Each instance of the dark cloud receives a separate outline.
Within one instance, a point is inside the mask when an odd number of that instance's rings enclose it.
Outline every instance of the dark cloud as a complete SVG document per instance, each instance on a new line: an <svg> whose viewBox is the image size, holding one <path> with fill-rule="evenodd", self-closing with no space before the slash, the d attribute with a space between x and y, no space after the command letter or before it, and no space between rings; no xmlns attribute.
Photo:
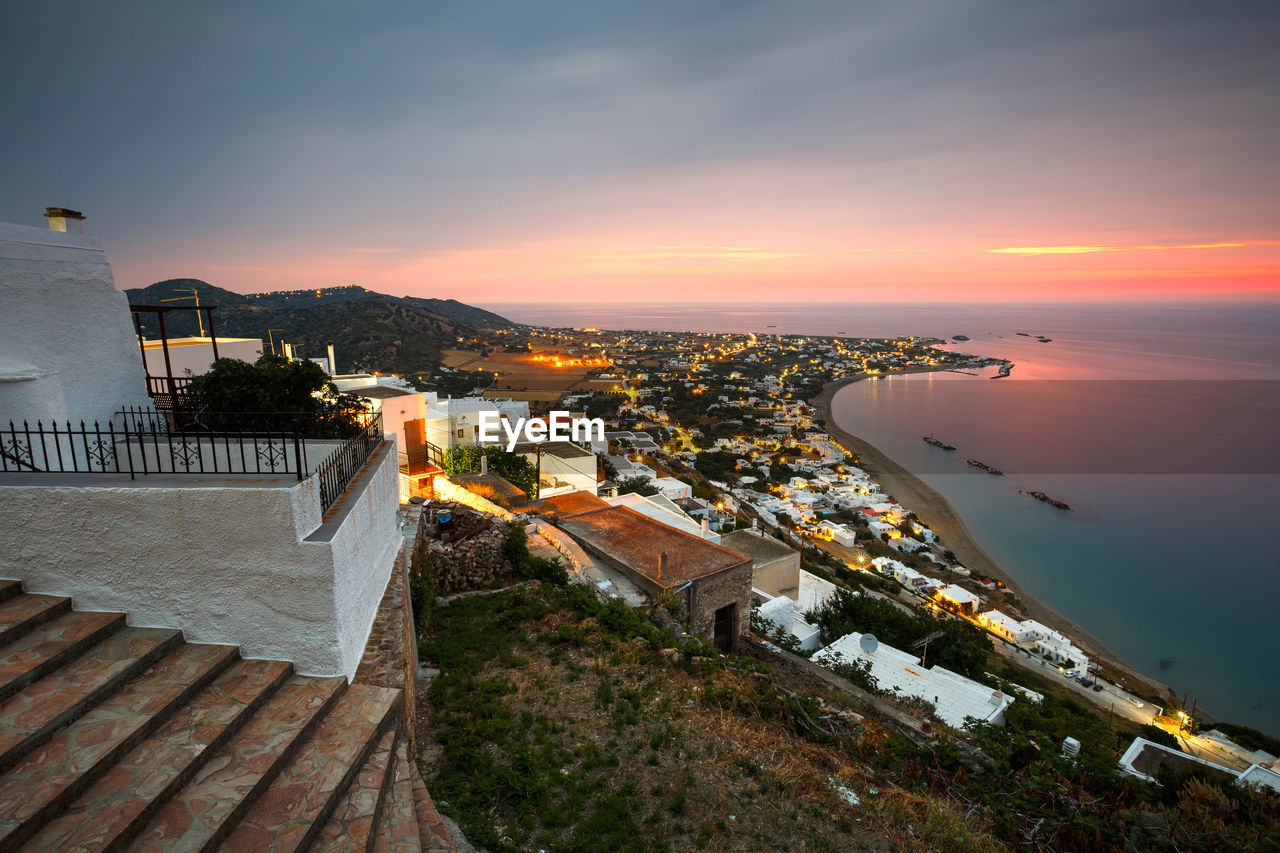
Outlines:
<svg viewBox="0 0 1280 853"><path fill-rule="evenodd" d="M1270 196L1280 189L1273 163L1280 123L1280 4L939 2L927 3L628 2L460 3L30 3L6 12L0 55L5 80L1 220L31 222L45 203L82 206L98 230L127 252L198 245L213 238L240 251L269 242L300 247L352 233L450 248L495 239L541 238L602 215L596 205L624 203L632 186L736 164L825 166L834 191L914 199L925 217L982 187L1016 207L1038 194L1095 187L1100 199L1177 190L1210 209L1225 197ZM1258 222L1262 200L1244 201L1236 217Z"/></svg>

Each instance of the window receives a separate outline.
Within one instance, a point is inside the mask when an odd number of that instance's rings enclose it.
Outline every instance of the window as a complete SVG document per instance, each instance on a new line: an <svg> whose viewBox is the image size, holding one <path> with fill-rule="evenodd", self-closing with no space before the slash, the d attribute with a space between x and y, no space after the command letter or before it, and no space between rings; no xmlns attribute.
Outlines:
<svg viewBox="0 0 1280 853"><path fill-rule="evenodd" d="M456 432L456 437L460 439L465 437L465 429L459 428Z"/></svg>

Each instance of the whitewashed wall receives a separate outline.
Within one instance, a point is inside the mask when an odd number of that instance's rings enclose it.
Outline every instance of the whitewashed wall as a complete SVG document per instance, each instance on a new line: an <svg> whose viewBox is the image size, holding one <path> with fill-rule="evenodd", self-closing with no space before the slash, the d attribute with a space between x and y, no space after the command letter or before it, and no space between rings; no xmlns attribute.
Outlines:
<svg viewBox="0 0 1280 853"><path fill-rule="evenodd" d="M106 422L121 405L146 405L145 375L124 293L115 288L112 273L100 244L94 237L0 223L0 423L60 419Z"/></svg>
<svg viewBox="0 0 1280 853"><path fill-rule="evenodd" d="M200 488L148 485L144 479L125 487L60 487L52 476L49 485L0 485L0 576L23 580L28 591L71 596L77 609L124 611L135 626L182 628L188 641L239 645L245 657L291 660L301 674L354 676L402 539L397 524L396 457L391 442L385 442L365 477L327 525L323 525L317 481L313 478L284 488L253 485Z"/></svg>

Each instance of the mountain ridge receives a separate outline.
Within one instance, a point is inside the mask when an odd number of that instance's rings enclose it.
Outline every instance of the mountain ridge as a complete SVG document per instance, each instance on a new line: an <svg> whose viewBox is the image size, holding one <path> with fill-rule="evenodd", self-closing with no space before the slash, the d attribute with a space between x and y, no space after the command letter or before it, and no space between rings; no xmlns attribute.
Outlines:
<svg viewBox="0 0 1280 853"><path fill-rule="evenodd" d="M201 306L217 306L213 319L217 333L231 337L253 337L290 342L303 357L323 357L329 340L334 342L338 372L372 371L414 374L432 370L439 365L442 350L476 338L478 329L513 328L517 325L501 316L451 299L389 296L355 285L311 289L239 294L198 279L178 278L124 291L131 304L180 306L178 302L165 302L189 297L192 288L199 294ZM166 316L166 331L172 337L197 334L195 312L176 312ZM158 327L144 316L144 332L150 337L158 336Z"/></svg>

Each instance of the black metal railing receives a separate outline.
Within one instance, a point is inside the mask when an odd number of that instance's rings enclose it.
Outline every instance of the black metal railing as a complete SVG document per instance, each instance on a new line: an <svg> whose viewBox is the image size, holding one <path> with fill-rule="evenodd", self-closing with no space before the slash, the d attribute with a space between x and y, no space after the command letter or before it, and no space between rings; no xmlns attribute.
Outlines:
<svg viewBox="0 0 1280 853"><path fill-rule="evenodd" d="M321 463L316 473L319 482L322 510L327 511L340 497L356 474L365 464L383 439L380 414L370 414L358 432L345 439L340 447Z"/></svg>
<svg viewBox="0 0 1280 853"><path fill-rule="evenodd" d="M324 511L330 509L383 439L381 415L362 410L321 413L282 413L162 411L131 407L117 412L108 423L35 422L9 423L7 429L0 427L0 473L105 474L128 474L131 479L150 474L214 474L291 475L302 481L312 473L308 460L308 445L337 448L315 468Z"/></svg>
<svg viewBox="0 0 1280 853"><path fill-rule="evenodd" d="M0 473L29 472L95 474L128 474L131 479L147 474L252 474L293 475L301 481L308 473L304 425L281 418L273 425L257 419L237 424L225 417L226 428L216 430L183 428L161 413L138 409L119 412L108 424L80 422L78 426L70 422L9 422L7 429L0 426Z"/></svg>

